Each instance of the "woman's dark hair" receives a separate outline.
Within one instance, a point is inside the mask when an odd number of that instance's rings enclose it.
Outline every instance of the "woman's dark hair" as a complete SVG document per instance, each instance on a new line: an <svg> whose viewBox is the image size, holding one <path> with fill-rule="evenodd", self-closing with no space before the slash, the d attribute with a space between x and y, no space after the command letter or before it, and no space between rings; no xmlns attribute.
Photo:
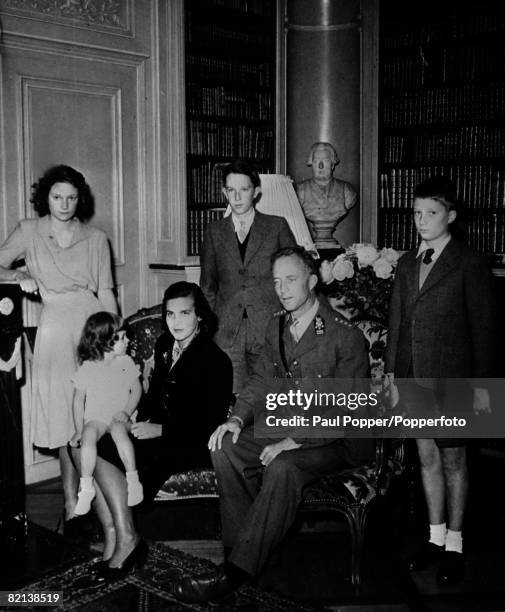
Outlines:
<svg viewBox="0 0 505 612"><path fill-rule="evenodd" d="M211 309L209 304L202 291L197 284L184 281L180 281L169 286L164 293L162 305L162 315L164 324L166 325L167 301L178 298L192 297L196 315L201 319L199 327L204 329L211 338L217 330L217 317Z"/></svg>
<svg viewBox="0 0 505 612"><path fill-rule="evenodd" d="M118 333L122 328L122 320L118 315L104 311L100 311L90 316L85 323L77 350L80 364L86 361L100 361L104 358L104 354L111 351L118 338Z"/></svg>
<svg viewBox="0 0 505 612"><path fill-rule="evenodd" d="M88 220L94 215L94 198L91 192L90 188L83 175L72 167L64 165L59 165L49 168L39 180L32 185L32 193L30 201L33 203L35 210L41 218L50 213L48 199L49 193L53 185L57 183L68 183L78 190L78 202L75 215L79 220L84 221Z"/></svg>

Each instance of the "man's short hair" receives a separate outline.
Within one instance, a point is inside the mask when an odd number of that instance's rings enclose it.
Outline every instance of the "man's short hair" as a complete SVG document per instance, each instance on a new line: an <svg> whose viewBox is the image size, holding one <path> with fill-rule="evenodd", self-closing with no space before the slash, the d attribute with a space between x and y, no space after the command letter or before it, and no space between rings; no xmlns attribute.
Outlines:
<svg viewBox="0 0 505 612"><path fill-rule="evenodd" d="M237 159L233 161L224 168L222 176L223 186L226 187L226 181L227 177L231 174L241 174L245 175L249 177L252 183L254 188L260 187L261 183L259 175L257 171L246 161Z"/></svg>
<svg viewBox="0 0 505 612"><path fill-rule="evenodd" d="M415 189L413 194L414 198L435 200L445 207L447 211L453 210L457 210L458 206L455 183L450 179L444 176L434 176L420 183Z"/></svg>
<svg viewBox="0 0 505 612"><path fill-rule="evenodd" d="M318 271L316 263L312 255L301 246L296 246L292 247L285 247L275 252L271 256L271 266L273 267L276 261L284 257L296 256L300 260L309 273L318 276Z"/></svg>

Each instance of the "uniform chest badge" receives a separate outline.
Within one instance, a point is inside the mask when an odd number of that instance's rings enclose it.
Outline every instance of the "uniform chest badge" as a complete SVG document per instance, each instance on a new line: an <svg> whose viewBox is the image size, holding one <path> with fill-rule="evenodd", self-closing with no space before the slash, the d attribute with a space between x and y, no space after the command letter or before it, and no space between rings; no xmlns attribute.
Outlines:
<svg viewBox="0 0 505 612"><path fill-rule="evenodd" d="M316 315L315 319L314 320L314 328L316 336L320 336L325 334L325 324L324 320L320 315Z"/></svg>

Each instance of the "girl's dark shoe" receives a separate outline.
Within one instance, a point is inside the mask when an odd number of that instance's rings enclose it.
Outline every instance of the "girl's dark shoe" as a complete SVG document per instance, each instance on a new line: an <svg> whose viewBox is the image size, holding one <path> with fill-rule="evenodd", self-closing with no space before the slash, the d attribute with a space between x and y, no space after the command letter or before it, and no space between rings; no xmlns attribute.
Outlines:
<svg viewBox="0 0 505 612"><path fill-rule="evenodd" d="M104 582L106 579L106 575L109 568L108 565L110 559L105 560L101 559L95 563L90 567L89 573L93 575L94 579L99 582Z"/></svg>
<svg viewBox="0 0 505 612"><path fill-rule="evenodd" d="M135 547L119 567L110 568L108 565L100 575L103 576L103 580L109 581L122 579L128 574L135 569L141 569L146 562L148 551L148 545L142 538Z"/></svg>

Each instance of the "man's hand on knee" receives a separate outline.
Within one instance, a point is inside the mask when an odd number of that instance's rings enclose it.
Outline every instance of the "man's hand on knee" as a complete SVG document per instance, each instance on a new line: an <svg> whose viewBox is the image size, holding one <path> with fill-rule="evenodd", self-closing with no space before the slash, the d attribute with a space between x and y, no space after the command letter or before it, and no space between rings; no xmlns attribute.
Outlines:
<svg viewBox="0 0 505 612"><path fill-rule="evenodd" d="M268 466L275 458L278 455L282 452L287 450L291 450L299 448L301 444L296 443L292 438L288 437L283 439L276 443L265 446L262 452L259 457L261 462L264 466Z"/></svg>
<svg viewBox="0 0 505 612"><path fill-rule="evenodd" d="M239 437L243 424L242 420L237 417L231 416L228 421L217 427L210 437L208 444L208 447L211 451L220 450L222 446L222 440L225 434L228 432L232 433L232 443L236 443Z"/></svg>

